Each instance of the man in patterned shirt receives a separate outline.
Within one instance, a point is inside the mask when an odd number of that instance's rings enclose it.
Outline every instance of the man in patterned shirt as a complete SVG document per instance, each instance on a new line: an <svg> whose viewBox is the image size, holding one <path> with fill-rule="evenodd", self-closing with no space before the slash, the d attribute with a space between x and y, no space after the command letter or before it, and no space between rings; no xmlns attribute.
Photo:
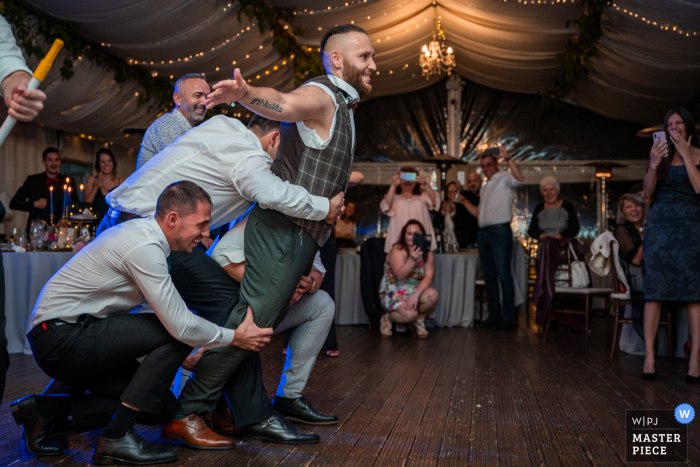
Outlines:
<svg viewBox="0 0 700 467"><path fill-rule="evenodd" d="M202 121L206 113L205 99L211 88L200 74L187 74L177 79L173 96L175 107L172 112L164 114L152 123L145 133L137 161L137 170L149 160L174 141Z"/></svg>

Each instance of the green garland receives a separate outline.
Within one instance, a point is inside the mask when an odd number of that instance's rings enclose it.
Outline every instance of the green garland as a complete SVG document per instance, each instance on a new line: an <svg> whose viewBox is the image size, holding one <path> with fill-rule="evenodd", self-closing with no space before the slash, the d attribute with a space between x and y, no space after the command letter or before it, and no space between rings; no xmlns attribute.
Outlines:
<svg viewBox="0 0 700 467"><path fill-rule="evenodd" d="M577 3L578 9L582 11L581 16L574 21L579 34L567 43L564 53L557 56L563 68L561 78L555 82L553 86L545 91L542 95L542 101L545 106L558 103L576 90L578 79L581 72L588 74L588 70L586 66L586 60L596 54L596 46L602 35L602 18L605 8L609 5L608 0L581 0ZM571 21L566 23L568 29Z"/></svg>
<svg viewBox="0 0 700 467"><path fill-rule="evenodd" d="M144 92L139 93L138 105L154 101L160 108L172 108L173 83L168 80L153 77L147 72L125 63L122 59L105 51L100 44L90 42L80 37L78 25L72 22L59 20L34 10L17 0L0 1L0 12L14 28L18 43L28 55L41 59L46 53L38 38L51 45L56 38L64 41L65 56L60 72L63 79L68 80L74 75L73 68L74 61L81 57L114 74L115 81L120 84L131 81L137 83ZM243 13L250 19L256 19L261 35L267 28L273 31L273 45L282 57L289 57L293 60L296 85L300 84L310 76L316 76L325 73L319 55L303 48L296 42L295 35L303 35L303 28L297 28L290 32L289 25L294 18L296 8L272 8L263 0L239 0L240 8L237 13L239 22Z"/></svg>
<svg viewBox="0 0 700 467"><path fill-rule="evenodd" d="M303 35L303 27L298 27L290 32L289 24L293 21L295 13L295 7L287 8L272 8L263 0L239 0L240 7L237 13L239 23L243 13L251 20L255 18L257 20L260 33L264 35L266 27L273 32L273 45L281 56L292 58L295 74L295 85L300 85L309 78L326 74L319 53L314 53L311 48L305 49L297 43L295 36Z"/></svg>
<svg viewBox="0 0 700 467"><path fill-rule="evenodd" d="M77 24L69 21L61 21L33 10L14 0L6 0L0 3L0 12L14 28L18 43L28 55L40 59L45 56L45 52L38 39L40 36L47 44L52 44L56 38L64 41L65 56L60 72L63 79L68 81L73 75L73 61L81 57L90 61L98 66L114 73L114 78L117 83L123 84L129 81L134 81L142 88L143 92L139 94L138 103L141 105L152 100L162 107L172 105L173 86L170 82L154 78L146 72L128 65L119 58L104 51L99 44L92 43L78 36L79 28Z"/></svg>

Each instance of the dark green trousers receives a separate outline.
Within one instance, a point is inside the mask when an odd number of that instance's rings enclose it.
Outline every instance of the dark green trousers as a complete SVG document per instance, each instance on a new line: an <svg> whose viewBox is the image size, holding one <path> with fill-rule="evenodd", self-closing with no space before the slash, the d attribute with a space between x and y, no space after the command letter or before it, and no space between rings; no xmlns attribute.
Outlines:
<svg viewBox="0 0 700 467"><path fill-rule="evenodd" d="M252 308L256 325L261 328L274 327L283 319L301 276L309 274L318 247L311 237L283 214L256 206L250 214L245 231L245 250L246 265L238 303L230 314L225 327L235 329L242 323L246 316L248 305ZM196 371L187 382L179 398L179 412L186 415L213 411L223 387L245 359L251 355L251 351L229 346L216 348L204 355L197 365ZM254 424L260 420L243 420L236 417L236 425Z"/></svg>

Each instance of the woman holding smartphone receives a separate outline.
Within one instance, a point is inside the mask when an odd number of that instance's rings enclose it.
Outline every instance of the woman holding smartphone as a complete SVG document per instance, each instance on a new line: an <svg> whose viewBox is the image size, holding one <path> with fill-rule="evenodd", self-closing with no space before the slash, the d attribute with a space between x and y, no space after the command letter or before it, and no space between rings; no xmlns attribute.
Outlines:
<svg viewBox="0 0 700 467"><path fill-rule="evenodd" d="M426 231L421 223L415 219L411 219L402 227L398 241L391 248L386 258L383 277L380 285L379 292L382 305L386 312L380 320L380 333L383 338L390 338L392 334L392 322L410 324L415 338L424 339L428 336L424 321L437 307L438 293L431 285L434 275L434 256L432 251L428 251L414 244L414 238L416 234L425 235Z"/></svg>
<svg viewBox="0 0 700 467"><path fill-rule="evenodd" d="M391 218L389 224L385 244L385 252L389 253L395 243L400 240L402 227L411 219L417 219L425 228L429 229L427 234L431 236L431 250L438 248L433 234L432 223L429 212L431 210L439 210L440 202L437 192L430 187L425 177L419 175L416 169L409 167L404 167L393 175L392 184L380 204L381 211Z"/></svg>
<svg viewBox="0 0 700 467"><path fill-rule="evenodd" d="M643 375L644 380L655 380L654 365L655 361L654 346L662 301L678 301L687 303L689 328L691 341L690 357L686 383L700 383L700 171L700 153L694 120L687 109L675 106L665 115L665 140L656 140L651 151L648 171L644 180L644 193L654 200L645 230L643 254L645 267L644 289L646 302L644 312L645 356Z"/></svg>

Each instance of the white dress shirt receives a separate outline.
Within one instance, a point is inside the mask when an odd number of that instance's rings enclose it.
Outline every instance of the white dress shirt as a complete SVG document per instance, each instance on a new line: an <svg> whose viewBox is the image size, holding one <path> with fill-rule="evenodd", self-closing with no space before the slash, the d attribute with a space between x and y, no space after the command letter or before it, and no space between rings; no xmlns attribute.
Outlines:
<svg viewBox="0 0 700 467"><path fill-rule="evenodd" d="M480 195L478 219L479 227L485 227L498 224L509 223L512 221L512 208L516 189L523 183L518 181L513 176L509 170L507 171L500 171L492 176L481 188Z"/></svg>
<svg viewBox="0 0 700 467"><path fill-rule="evenodd" d="M241 263L245 261L244 246L244 236L245 228L249 215L247 215L233 226L219 241L212 245L208 253L213 259L219 263L222 267L232 263ZM312 270L318 271L324 278L327 271L321 261L320 252L317 251L313 261Z"/></svg>
<svg viewBox="0 0 700 467"><path fill-rule="evenodd" d="M145 299L170 334L178 340L194 347L212 348L230 345L235 331L220 327L190 312L172 283L167 264L170 249L166 237L154 218L132 220L109 229L82 249L52 277L42 290L32 314L31 320L32 328L51 319L60 319L67 322L76 322L80 315L86 314L99 318L129 313Z"/></svg>
<svg viewBox="0 0 700 467"><path fill-rule="evenodd" d="M143 217L155 215L157 198L168 185L177 181L188 180L197 184L211 196L213 204L210 228L214 229L239 217L256 201L263 208L277 210L288 216L314 220L323 220L329 212L329 199L311 195L304 188L283 181L270 171L272 159L262 148L259 139L238 120L223 116L216 116L189 131L156 155L107 196L106 201L113 209Z"/></svg>
<svg viewBox="0 0 700 467"><path fill-rule="evenodd" d="M17 71L24 71L31 76L33 73L27 66L22 52L16 43L11 27L4 17L0 16L0 83L11 74Z"/></svg>
<svg viewBox="0 0 700 467"><path fill-rule="evenodd" d="M328 87L316 82L309 82L303 86L317 86L330 96L334 103L336 109L330 129L328 138L324 140L318 135L315 129L310 129L305 125L303 121L296 122L300 137L306 146L316 149L325 149L329 143L333 134L336 120L336 116L339 106L336 100L336 96ZM333 75L327 75L329 79L336 87L340 88L348 94L353 99L359 101L360 97L358 92L353 87L343 80ZM354 113L350 108L350 117L352 133L352 150L354 154L355 142L355 136Z"/></svg>

